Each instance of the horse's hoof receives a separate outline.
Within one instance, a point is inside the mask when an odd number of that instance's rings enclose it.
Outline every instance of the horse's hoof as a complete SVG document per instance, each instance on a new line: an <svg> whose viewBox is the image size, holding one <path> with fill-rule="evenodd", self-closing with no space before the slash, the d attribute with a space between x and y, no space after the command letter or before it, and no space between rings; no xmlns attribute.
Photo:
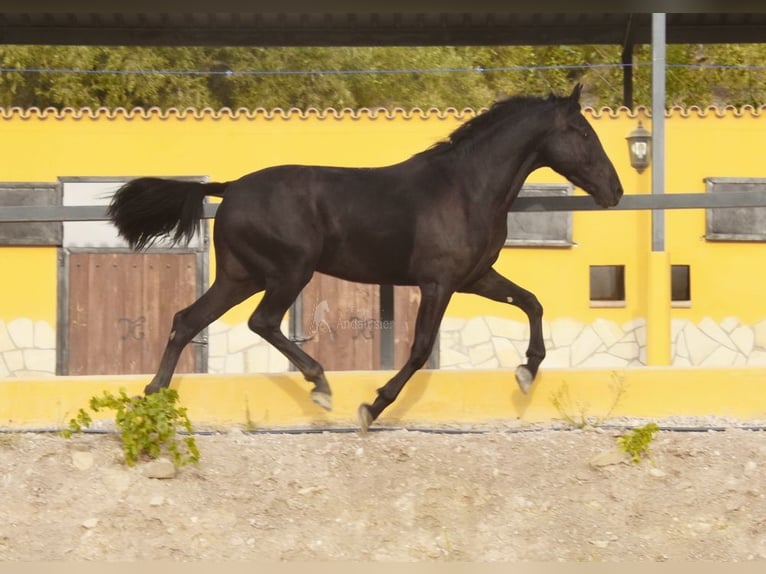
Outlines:
<svg viewBox="0 0 766 574"><path fill-rule="evenodd" d="M144 395L148 395L153 394L159 392L160 388L150 383L144 389Z"/></svg>
<svg viewBox="0 0 766 574"><path fill-rule="evenodd" d="M524 365L519 365L515 372L515 377L522 393L527 394L532 385L534 378L532 373L529 368Z"/></svg>
<svg viewBox="0 0 766 574"><path fill-rule="evenodd" d="M312 401L319 406L327 411L332 411L332 400L331 395L325 392L319 391L311 391L311 397Z"/></svg>
<svg viewBox="0 0 766 574"><path fill-rule="evenodd" d="M360 426L360 430L362 434L366 434L369 428L373 421L372 413L371 413L369 405L365 404L361 404L358 409L358 422Z"/></svg>

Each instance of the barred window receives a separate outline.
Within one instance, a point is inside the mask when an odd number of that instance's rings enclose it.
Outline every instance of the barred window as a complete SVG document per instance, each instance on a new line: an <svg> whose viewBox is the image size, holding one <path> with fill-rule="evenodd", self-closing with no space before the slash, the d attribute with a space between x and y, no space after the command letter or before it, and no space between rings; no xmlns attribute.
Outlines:
<svg viewBox="0 0 766 574"><path fill-rule="evenodd" d="M766 241L766 207L737 207L733 208L712 208L706 209L706 229L705 238L710 241ZM707 193L718 194L747 191L758 192L766 191L766 178L735 178L711 177L705 179Z"/></svg>
<svg viewBox="0 0 766 574"><path fill-rule="evenodd" d="M572 212L560 211L562 212L510 212L507 216L508 231L505 246L530 246L567 247L572 246ZM564 196L571 195L573 187L571 184L525 184L520 193L520 197L549 196Z"/></svg>

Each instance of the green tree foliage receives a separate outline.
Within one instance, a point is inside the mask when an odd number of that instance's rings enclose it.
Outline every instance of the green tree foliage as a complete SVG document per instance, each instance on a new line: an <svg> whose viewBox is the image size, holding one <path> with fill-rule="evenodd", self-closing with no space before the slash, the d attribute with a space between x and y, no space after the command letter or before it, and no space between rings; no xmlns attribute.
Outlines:
<svg viewBox="0 0 766 574"><path fill-rule="evenodd" d="M584 103L596 107L622 105L622 73L618 46L510 46L468 47L240 48L167 48L44 46L0 46L0 107L98 107L223 108L376 108L479 108L507 95L521 93L567 92L577 80L585 84ZM741 45L669 45L667 51L667 105L763 105L766 101L766 71L757 67L766 65L766 44ZM634 106L651 104L651 51L647 45L635 49Z"/></svg>

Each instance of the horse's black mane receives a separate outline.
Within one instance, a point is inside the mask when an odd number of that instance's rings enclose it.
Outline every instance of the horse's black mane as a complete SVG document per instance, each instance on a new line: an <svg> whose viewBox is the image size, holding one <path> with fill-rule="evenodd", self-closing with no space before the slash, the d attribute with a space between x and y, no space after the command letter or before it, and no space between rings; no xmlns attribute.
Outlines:
<svg viewBox="0 0 766 574"><path fill-rule="evenodd" d="M483 132L489 127L497 124L506 118L520 114L529 108L544 103L570 101L569 97L550 94L546 97L526 95L515 95L496 102L486 111L464 123L456 129L445 139L436 143L417 155L429 154L436 154L455 149L465 142L472 140L477 134Z"/></svg>

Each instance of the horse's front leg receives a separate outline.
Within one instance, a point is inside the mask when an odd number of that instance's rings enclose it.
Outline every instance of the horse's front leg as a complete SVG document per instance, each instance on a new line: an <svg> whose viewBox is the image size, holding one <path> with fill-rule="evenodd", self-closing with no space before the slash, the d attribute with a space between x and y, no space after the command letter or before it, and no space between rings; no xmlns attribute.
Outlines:
<svg viewBox="0 0 766 574"><path fill-rule="evenodd" d="M453 291L441 285L435 284L421 286L421 301L418 309L413 342L409 358L400 371L382 387L378 389L377 396L372 405L362 403L358 410L358 419L362 432L366 432L369 426L397 397L411 376L425 364L433 348L441 321Z"/></svg>
<svg viewBox="0 0 766 574"><path fill-rule="evenodd" d="M527 363L517 367L515 374L517 382L522 392L526 394L529 390L537 374L539 367L545 356L545 347L543 337L542 321L543 309L536 296L497 273L494 269L490 269L487 273L469 285L461 287L460 292L476 294L495 301L511 304L518 307L527 315L530 329L530 336L528 348L526 353Z"/></svg>

